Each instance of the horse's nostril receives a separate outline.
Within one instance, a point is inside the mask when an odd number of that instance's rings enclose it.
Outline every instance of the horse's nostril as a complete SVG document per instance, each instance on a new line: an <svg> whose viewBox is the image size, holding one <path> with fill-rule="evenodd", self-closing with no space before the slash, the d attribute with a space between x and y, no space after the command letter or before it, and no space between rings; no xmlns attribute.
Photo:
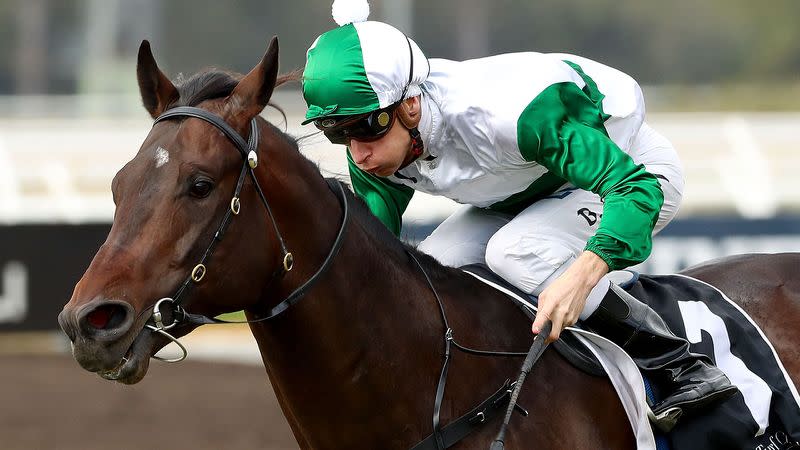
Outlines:
<svg viewBox="0 0 800 450"><path fill-rule="evenodd" d="M87 320L89 324L95 328L100 329L105 328L108 323L114 312L112 307L109 305L105 305L107 306L102 306L94 310L87 315Z"/></svg>
<svg viewBox="0 0 800 450"><path fill-rule="evenodd" d="M116 304L104 304L97 307L91 311L85 316L87 324L94 330L101 330L114 329L120 326L125 320L127 311L123 306Z"/></svg>

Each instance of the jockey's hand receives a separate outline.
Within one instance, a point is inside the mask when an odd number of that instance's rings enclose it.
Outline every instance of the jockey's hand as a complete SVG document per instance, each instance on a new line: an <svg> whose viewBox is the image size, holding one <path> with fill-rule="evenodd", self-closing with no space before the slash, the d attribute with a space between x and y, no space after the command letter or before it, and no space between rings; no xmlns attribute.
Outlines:
<svg viewBox="0 0 800 450"><path fill-rule="evenodd" d="M608 266L598 255L585 250L578 259L560 276L542 291L538 298L538 310L536 318L532 326L533 333L538 335L546 320L551 320L553 325L550 335L546 341L551 342L557 340L565 327L575 325L584 307L589 293L599 281L609 270Z"/></svg>

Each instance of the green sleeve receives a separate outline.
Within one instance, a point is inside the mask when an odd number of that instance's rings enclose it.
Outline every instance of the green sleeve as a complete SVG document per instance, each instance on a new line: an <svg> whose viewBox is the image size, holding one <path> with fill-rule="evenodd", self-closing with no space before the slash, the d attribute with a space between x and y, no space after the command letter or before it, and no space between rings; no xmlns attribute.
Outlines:
<svg viewBox="0 0 800 450"><path fill-rule="evenodd" d="M414 193L413 189L370 174L359 169L353 161L348 149L347 156L352 185L356 195L363 199L372 213L398 237L402 226L402 215L411 199Z"/></svg>
<svg viewBox="0 0 800 450"><path fill-rule="evenodd" d="M574 82L552 84L533 100L523 112L518 121L518 140L520 151L526 160L535 161L579 188L596 193L604 200L602 220L596 234L588 240L585 249L599 255L614 270L631 266L646 259L652 248L652 235L663 201L663 193L656 177L645 170L644 165L638 165L610 139L604 126L604 116L601 106L602 95L589 84L583 91Z"/></svg>

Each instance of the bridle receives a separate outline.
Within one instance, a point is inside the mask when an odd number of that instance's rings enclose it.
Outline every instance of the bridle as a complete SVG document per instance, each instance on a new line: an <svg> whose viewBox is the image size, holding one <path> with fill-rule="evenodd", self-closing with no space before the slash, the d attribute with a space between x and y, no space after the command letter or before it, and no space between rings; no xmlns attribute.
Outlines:
<svg viewBox="0 0 800 450"><path fill-rule="evenodd" d="M202 315L188 313L181 304L192 285L200 283L207 273L208 262L217 244L222 241L224 235L234 216L238 215L241 209L240 195L248 173L270 219L281 250L281 263L278 268L272 275L270 282L285 275L292 270L294 263L293 254L288 251L269 204L253 170L258 166L258 152L259 130L256 118L250 120L250 134L247 141L218 115L197 107L182 106L170 109L156 118L153 125L165 120L178 117L187 117L200 119L212 125L220 131L232 142L243 158L242 166L229 207L201 258L172 297L163 297L154 304L151 319L145 324L146 328L165 337L179 346L182 352L181 356L174 358L152 357L167 362L179 362L186 358L188 353L185 347L172 335L166 331L178 325L197 325L231 323L254 323L268 320L277 316L299 301L329 267L341 247L346 226L348 222L348 205L343 185L339 182L335 182L339 189L338 193L343 209L343 216L341 226L330 251L322 265L304 284L297 288L282 301L271 309L264 315L252 320L242 321L228 321ZM172 320L169 324L164 324L164 312L162 308L165 303L170 303Z"/></svg>

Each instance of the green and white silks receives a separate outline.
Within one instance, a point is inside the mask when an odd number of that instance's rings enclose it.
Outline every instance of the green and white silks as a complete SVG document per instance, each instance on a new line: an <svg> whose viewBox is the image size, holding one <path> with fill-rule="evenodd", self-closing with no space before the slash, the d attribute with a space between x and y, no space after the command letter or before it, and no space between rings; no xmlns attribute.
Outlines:
<svg viewBox="0 0 800 450"><path fill-rule="evenodd" d="M353 187L374 212L396 235L400 231L402 214L415 190L448 197L457 202L514 214L566 185L570 185L599 194L604 200L602 220L596 233L585 246L603 258L613 270L642 262L651 251L653 229L663 202L663 195L658 180L627 154L643 122L645 111L641 90L635 80L621 72L585 58L562 54L516 53L460 62L431 58L431 74L421 86L424 106L420 127L427 153L392 177L382 178L363 172L349 159Z"/></svg>

